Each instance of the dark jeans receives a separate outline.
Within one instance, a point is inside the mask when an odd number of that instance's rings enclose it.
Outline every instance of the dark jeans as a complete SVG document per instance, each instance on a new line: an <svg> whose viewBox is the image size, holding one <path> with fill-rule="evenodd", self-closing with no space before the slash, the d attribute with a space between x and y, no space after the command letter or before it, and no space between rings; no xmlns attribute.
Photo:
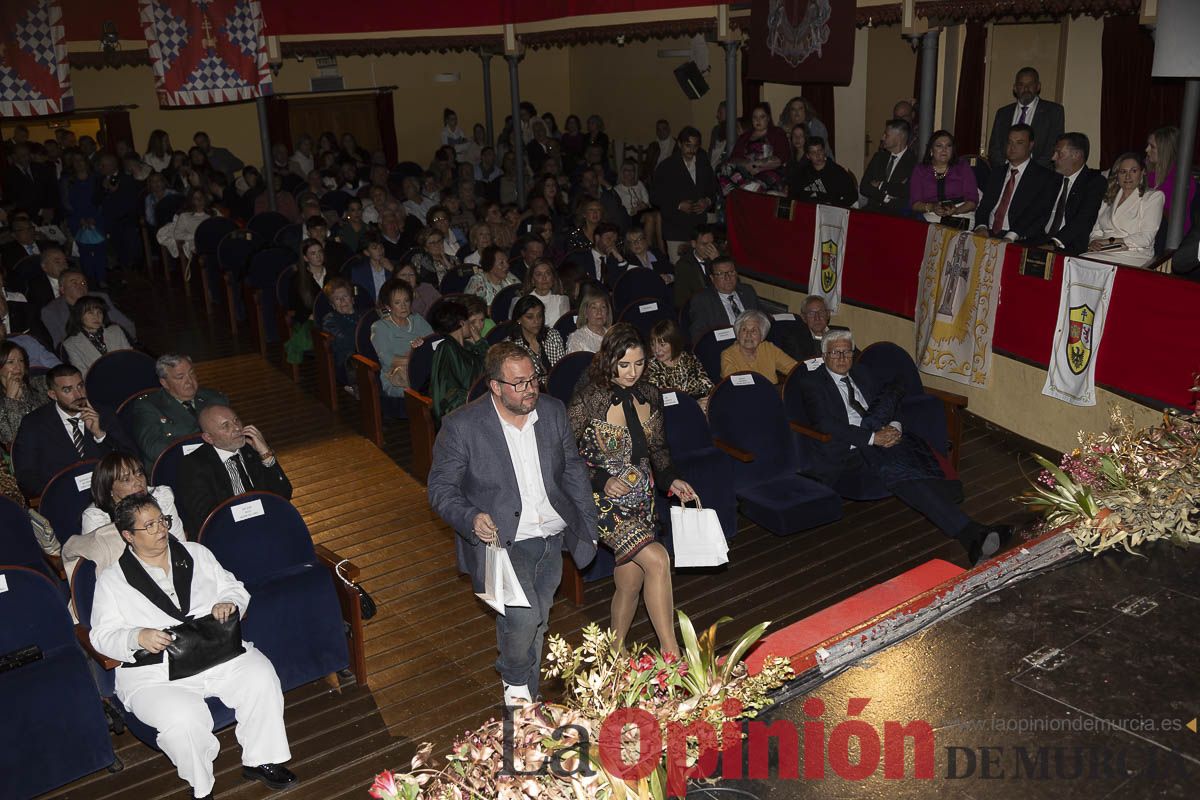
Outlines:
<svg viewBox="0 0 1200 800"><path fill-rule="evenodd" d="M496 625L499 654L496 666L504 682L510 685L528 685L531 698L536 698L540 675L540 663L549 614L556 590L561 580L563 535L559 534L552 537L522 540L509 547L508 552L513 568L530 604L529 608L507 606L505 615L497 615Z"/></svg>

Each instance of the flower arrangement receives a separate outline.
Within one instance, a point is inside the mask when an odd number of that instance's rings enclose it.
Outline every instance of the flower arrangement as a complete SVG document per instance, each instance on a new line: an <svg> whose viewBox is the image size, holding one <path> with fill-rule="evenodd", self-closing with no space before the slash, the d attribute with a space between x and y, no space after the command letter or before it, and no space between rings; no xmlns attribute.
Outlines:
<svg viewBox="0 0 1200 800"><path fill-rule="evenodd" d="M1043 469L1021 500L1042 515L1049 526L1067 528L1079 549L1096 555L1119 546L1130 553L1142 543L1165 539L1180 545L1200 542L1200 516L1196 512L1200 494L1200 417L1166 412L1160 425L1138 431L1127 416L1115 409L1110 430L1099 434L1080 432L1078 449L1064 455L1057 466L1037 454L1033 455Z"/></svg>
<svg viewBox="0 0 1200 800"><path fill-rule="evenodd" d="M684 781L681 769L693 766L700 757L698 742L688 740L685 755L670 764L670 746L655 754L642 775L632 776L623 768L642 759L642 729L632 719L653 720L661 731L705 721L717 731L726 721L753 716L768 703L767 694L794 676L789 661L783 658L768 659L761 671L750 677L741 659L770 623L753 626L736 641L725 659L717 659L715 648L718 626L731 618L724 617L698 636L688 616L678 611L684 656L662 653L637 644L625 650L612 632L592 624L584 628L582 643L576 648L557 635L550 635L544 675L561 678L565 687L560 704L536 703L516 707L506 720L493 720L457 739L441 768L433 765L429 743L418 750L408 773L381 772L368 792L377 800L513 800L535 797L545 800L611 800L666 798L668 783Z"/></svg>

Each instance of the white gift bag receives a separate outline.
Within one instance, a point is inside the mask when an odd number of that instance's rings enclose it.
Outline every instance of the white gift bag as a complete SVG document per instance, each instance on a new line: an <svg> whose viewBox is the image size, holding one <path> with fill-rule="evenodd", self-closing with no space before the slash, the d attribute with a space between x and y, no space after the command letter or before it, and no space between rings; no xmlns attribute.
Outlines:
<svg viewBox="0 0 1200 800"><path fill-rule="evenodd" d="M711 567L728 563L728 545L719 518L714 510L702 508L698 496L695 501L696 507L692 508L683 505L670 507L675 567Z"/></svg>
<svg viewBox="0 0 1200 800"><path fill-rule="evenodd" d="M500 614L505 615L507 606L520 607L530 607L530 604L518 580L506 549L494 545L487 545L485 551L485 592L475 594Z"/></svg>

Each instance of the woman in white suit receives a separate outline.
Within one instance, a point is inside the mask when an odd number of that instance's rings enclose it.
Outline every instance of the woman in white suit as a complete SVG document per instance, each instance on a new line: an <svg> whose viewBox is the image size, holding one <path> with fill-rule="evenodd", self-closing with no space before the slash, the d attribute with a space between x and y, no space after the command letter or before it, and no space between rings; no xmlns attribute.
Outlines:
<svg viewBox="0 0 1200 800"><path fill-rule="evenodd" d="M69 362L79 370L85 378L93 363L107 353L122 350L131 350L132 346L120 326L111 323L108 317L107 304L102 298L88 295L81 298L72 306L67 324L63 347Z"/></svg>
<svg viewBox="0 0 1200 800"><path fill-rule="evenodd" d="M1131 152L1120 155L1109 174L1107 192L1092 232L1088 250L1089 258L1134 266L1144 266L1154 258L1154 242L1161 223L1165 197L1161 191L1147 188L1145 169L1139 156Z"/></svg>

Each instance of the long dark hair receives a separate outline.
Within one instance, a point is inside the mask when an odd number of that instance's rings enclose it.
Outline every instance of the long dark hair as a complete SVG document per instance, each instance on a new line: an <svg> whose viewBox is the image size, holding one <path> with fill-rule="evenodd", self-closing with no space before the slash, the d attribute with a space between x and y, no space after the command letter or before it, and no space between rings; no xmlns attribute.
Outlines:
<svg viewBox="0 0 1200 800"><path fill-rule="evenodd" d="M15 342L10 340L6 340L0 343L0 366L7 362L13 352L19 352L25 364L25 374L23 380L24 385L26 389L30 389L29 366L29 359L28 354L22 346Z"/></svg>
<svg viewBox="0 0 1200 800"><path fill-rule="evenodd" d="M618 323L609 329L603 338L602 342L588 369L589 382L596 386L607 386L615 375L618 363L630 348L639 347L646 354L647 348L638 330L630 323ZM647 374L644 370L639 383L646 380Z"/></svg>
<svg viewBox="0 0 1200 800"><path fill-rule="evenodd" d="M112 485L120 474L127 473L133 475L144 472L141 461L134 455L121 451L115 451L104 456L94 469L90 488L93 501L96 506L111 517L114 512L115 503L112 496Z"/></svg>
<svg viewBox="0 0 1200 800"><path fill-rule="evenodd" d="M530 294L526 294L517 301L512 311L511 318L515 323L512 335L512 339L523 341L525 334L519 323L520 318L530 311L539 308L543 311L543 324L537 335L538 341L544 343L549 327L545 322L545 306L541 300Z"/></svg>

